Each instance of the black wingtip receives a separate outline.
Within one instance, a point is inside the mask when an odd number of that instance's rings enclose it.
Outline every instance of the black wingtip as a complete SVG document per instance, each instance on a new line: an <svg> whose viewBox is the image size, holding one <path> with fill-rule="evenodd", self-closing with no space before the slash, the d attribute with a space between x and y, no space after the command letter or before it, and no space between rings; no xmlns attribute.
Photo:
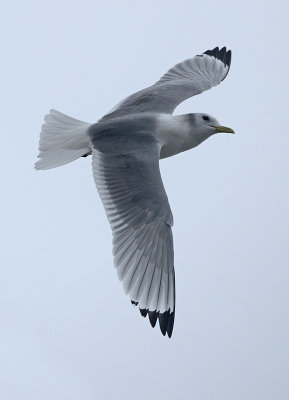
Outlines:
<svg viewBox="0 0 289 400"><path fill-rule="evenodd" d="M146 317L148 313L148 310L146 309L140 309L140 312L143 317Z"/></svg>
<svg viewBox="0 0 289 400"><path fill-rule="evenodd" d="M167 333L169 338L171 338L173 330L174 324L175 313L173 310L173 312L168 314L167 329Z"/></svg>
<svg viewBox="0 0 289 400"><path fill-rule="evenodd" d="M231 61L231 50L230 50L226 52L224 60L226 66L227 65L230 69Z"/></svg>
<svg viewBox="0 0 289 400"><path fill-rule="evenodd" d="M139 309L140 313L143 317L149 316L149 320L152 327L154 328L158 319L159 323L159 326L161 331L164 336L167 334L168 337L171 338L173 330L174 324L174 320L175 312L170 312L170 309L162 313L156 311L150 311L147 309ZM136 306L138 302L131 301L132 304Z"/></svg>
<svg viewBox="0 0 289 400"><path fill-rule="evenodd" d="M174 315L175 315L174 311L172 312L170 312L170 308L168 311L159 314L159 322L160 328L164 336L167 332L168 337L171 338L173 330L174 322Z"/></svg>
<svg viewBox="0 0 289 400"><path fill-rule="evenodd" d="M168 315L168 311L163 312L165 313L160 313L159 316L159 323L160 329L163 335L165 336L167 331L167 325Z"/></svg>
<svg viewBox="0 0 289 400"><path fill-rule="evenodd" d="M156 311L149 311L149 320L151 324L152 327L154 328L156 324L158 317L158 315Z"/></svg>
<svg viewBox="0 0 289 400"><path fill-rule="evenodd" d="M231 50L229 50L227 51L226 47L224 47L219 50L219 47L216 47L212 50L208 50L203 53L204 54L208 54L206 55L212 56L221 61L229 68L230 68L231 62Z"/></svg>

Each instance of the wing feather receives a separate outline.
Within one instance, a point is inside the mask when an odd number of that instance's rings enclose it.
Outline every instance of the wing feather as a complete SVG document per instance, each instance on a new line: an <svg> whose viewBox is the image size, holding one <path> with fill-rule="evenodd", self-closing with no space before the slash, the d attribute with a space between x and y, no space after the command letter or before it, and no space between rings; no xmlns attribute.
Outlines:
<svg viewBox="0 0 289 400"><path fill-rule="evenodd" d="M195 56L176 65L166 73L153 85L129 96L121 102L109 113L102 118L101 121L125 115L143 112L172 114L174 110L180 103L189 98L220 84L225 78L229 72L231 61L231 50L227 51L225 46L221 50L217 47L212 50L206 50L203 54Z"/></svg>
<svg viewBox="0 0 289 400"><path fill-rule="evenodd" d="M121 149L121 154L116 154L115 147L101 146L96 135L93 140L92 160L94 179L112 229L114 262L119 278L123 284L124 290L130 297L133 304L138 306L142 316L149 316L149 321L153 327L159 319L161 332L170 337L173 329L174 305L174 275L173 242L171 228L172 216L168 200L162 182L159 169L159 148L155 140L148 139L148 144L136 150L135 146L131 151L128 139L126 147ZM103 136L100 141L103 145Z"/></svg>

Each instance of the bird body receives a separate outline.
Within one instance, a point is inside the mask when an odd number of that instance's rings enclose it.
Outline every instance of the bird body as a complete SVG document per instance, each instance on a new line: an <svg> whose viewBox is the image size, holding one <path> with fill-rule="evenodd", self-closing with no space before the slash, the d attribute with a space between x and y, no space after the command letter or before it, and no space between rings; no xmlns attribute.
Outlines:
<svg viewBox="0 0 289 400"><path fill-rule="evenodd" d="M190 97L219 84L227 75L230 67L231 51L216 48L178 64L172 68L155 84L128 97L121 102L97 122L92 124L77 120L52 109L46 117L40 135L39 156L40 160L35 164L35 169L47 169L66 164L80 157L91 155L94 180L112 229L114 264L125 291L130 297L132 304L138 306L142 316L148 317L153 328L158 320L162 333L171 337L174 325L175 307L175 277L172 229L173 217L162 181L159 166L159 159L166 158L195 147L214 134L220 132L234 133L232 129L221 126L215 118L207 114L188 114L176 116L171 115L179 103Z"/></svg>
<svg viewBox="0 0 289 400"><path fill-rule="evenodd" d="M130 114L129 116L117 117L107 120L100 121L90 127L89 131L89 135L91 139L99 135L117 132L118 140L120 140L121 132L124 132L124 138L131 143L133 135L139 136L142 134L153 135L160 146L160 159L169 157L197 146L212 135L216 133L215 129L201 123L201 118L204 114L187 114L175 116L168 114L137 113L139 114ZM215 126L219 126L218 122L214 117L210 116L209 122Z"/></svg>

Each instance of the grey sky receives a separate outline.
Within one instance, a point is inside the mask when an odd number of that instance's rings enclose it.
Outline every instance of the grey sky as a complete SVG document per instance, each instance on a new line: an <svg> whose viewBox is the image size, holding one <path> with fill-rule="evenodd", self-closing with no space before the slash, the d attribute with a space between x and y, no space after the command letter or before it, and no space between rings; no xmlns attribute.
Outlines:
<svg viewBox="0 0 289 400"><path fill-rule="evenodd" d="M289 360L288 341L289 190L288 131L288 7L286 1L217 1L145 1L28 1L2 1L0 20L1 33L2 185L0 312L0 397L5 400L152 399L243 400L284 400L289 398L288 369ZM196 149L161 162L162 175L175 220L174 232L177 304L174 334L170 340L148 324L130 304L122 289L112 262L110 229L93 181L89 157L50 171L34 172L40 127L49 108L55 108L73 117L94 122L124 97L152 83L177 62L216 46L225 46L233 51L231 72L221 85L183 103L175 113L206 112L216 117L221 124L234 128L236 135L215 135Z"/></svg>

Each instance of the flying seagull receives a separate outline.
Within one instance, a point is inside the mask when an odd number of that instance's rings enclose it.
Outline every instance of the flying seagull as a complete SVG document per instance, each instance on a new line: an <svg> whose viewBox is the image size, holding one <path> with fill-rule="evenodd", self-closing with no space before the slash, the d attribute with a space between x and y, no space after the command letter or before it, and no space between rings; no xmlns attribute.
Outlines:
<svg viewBox="0 0 289 400"><path fill-rule="evenodd" d="M166 158L195 147L214 134L221 132L234 133L232 129L220 125L216 119L208 114L194 113L172 116L175 108L183 101L215 86L225 79L230 69L231 52L217 47L182 62L172 68L153 85L129 96L123 100L97 122L92 124L78 120L52 109L44 118L45 122L41 128L38 160L34 168L43 170L61 166L79 158L92 155L92 165L94 180L112 230L114 263L126 294L129 294L132 304L138 307L142 316L147 317L154 328L158 319L162 334L171 337L173 331L175 311L175 279L172 229L173 217L161 177L159 166L159 159Z"/></svg>

